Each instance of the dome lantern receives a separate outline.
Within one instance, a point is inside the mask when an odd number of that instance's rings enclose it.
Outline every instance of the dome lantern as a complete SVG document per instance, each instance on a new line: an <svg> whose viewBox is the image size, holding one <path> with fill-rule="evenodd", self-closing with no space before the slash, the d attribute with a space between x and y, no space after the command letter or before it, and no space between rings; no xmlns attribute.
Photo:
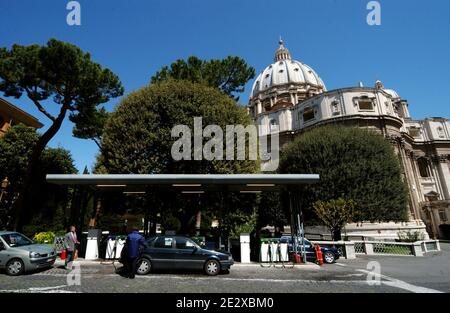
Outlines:
<svg viewBox="0 0 450 313"><path fill-rule="evenodd" d="M285 60L291 60L291 56L289 51L284 45L284 43L280 35L279 43L279 47L276 51L274 59L274 62Z"/></svg>

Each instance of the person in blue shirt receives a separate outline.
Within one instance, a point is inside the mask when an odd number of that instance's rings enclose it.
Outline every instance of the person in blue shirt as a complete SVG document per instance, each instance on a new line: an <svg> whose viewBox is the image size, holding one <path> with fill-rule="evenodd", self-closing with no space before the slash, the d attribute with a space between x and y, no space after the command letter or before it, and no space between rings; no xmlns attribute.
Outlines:
<svg viewBox="0 0 450 313"><path fill-rule="evenodd" d="M137 229L133 229L133 230L127 237L126 243L127 253L127 257L128 277L132 279L136 278L135 277L136 269L137 262L141 254L141 247L146 247L147 245L144 237L140 235Z"/></svg>

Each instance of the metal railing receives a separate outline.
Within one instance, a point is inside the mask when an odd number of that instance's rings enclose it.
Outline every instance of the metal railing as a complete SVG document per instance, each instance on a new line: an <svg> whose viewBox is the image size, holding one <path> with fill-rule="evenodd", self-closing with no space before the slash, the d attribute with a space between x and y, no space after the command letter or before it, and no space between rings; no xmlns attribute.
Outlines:
<svg viewBox="0 0 450 313"><path fill-rule="evenodd" d="M315 244L317 243L323 246L334 246L340 250L342 256L348 259L352 259L361 254L368 255L384 255L407 256L415 256L419 257L429 252L440 251L439 241L435 240L420 241L411 243L386 241L360 241L362 240L354 241L315 241L310 241Z"/></svg>
<svg viewBox="0 0 450 313"><path fill-rule="evenodd" d="M54 244L55 249L57 254L60 254L65 248L64 237L55 237Z"/></svg>
<svg viewBox="0 0 450 313"><path fill-rule="evenodd" d="M363 242L354 242L354 248L355 254L364 254L366 253L365 248L365 246Z"/></svg>
<svg viewBox="0 0 450 313"><path fill-rule="evenodd" d="M432 241L423 241L422 244L422 249L424 253L431 252L440 251L440 248L439 241L435 240L430 240Z"/></svg>
<svg viewBox="0 0 450 313"><path fill-rule="evenodd" d="M414 256L414 250L412 245L410 244L394 243L388 243L380 242L378 243L373 243L373 253L376 254L382 254L403 255L409 255Z"/></svg>

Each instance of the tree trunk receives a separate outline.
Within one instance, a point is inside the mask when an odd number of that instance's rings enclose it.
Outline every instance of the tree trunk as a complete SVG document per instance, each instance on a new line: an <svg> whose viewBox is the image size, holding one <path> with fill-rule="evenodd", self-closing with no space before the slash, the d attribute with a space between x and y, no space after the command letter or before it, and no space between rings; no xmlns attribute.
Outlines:
<svg viewBox="0 0 450 313"><path fill-rule="evenodd" d="M201 224L201 210L199 209L196 215L196 219L195 226L196 236L200 236Z"/></svg>
<svg viewBox="0 0 450 313"><path fill-rule="evenodd" d="M100 213L102 209L102 201L100 197L95 200L94 199L95 206L95 210L94 210L92 218L90 220L89 225L89 229L95 229L97 225L98 219L100 215Z"/></svg>
<svg viewBox="0 0 450 313"><path fill-rule="evenodd" d="M57 118L47 131L41 136L33 149L30 157L22 186L17 200L14 207L15 215L14 230L21 231L24 224L24 220L27 212L25 199L29 192L32 187L32 182L33 176L39 164L40 158L42 154L50 140L54 137L61 127L65 117L68 107L67 105L63 105Z"/></svg>
<svg viewBox="0 0 450 313"><path fill-rule="evenodd" d="M341 232L341 228L340 227L336 227L332 229L332 233L333 241L338 241L342 240Z"/></svg>

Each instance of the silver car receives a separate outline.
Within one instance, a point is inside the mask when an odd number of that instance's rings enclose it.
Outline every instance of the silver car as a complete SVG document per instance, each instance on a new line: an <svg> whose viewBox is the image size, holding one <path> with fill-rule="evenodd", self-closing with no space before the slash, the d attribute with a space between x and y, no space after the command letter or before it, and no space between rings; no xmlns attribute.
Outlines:
<svg viewBox="0 0 450 313"><path fill-rule="evenodd" d="M52 267L57 257L55 249L49 245L37 244L22 234L16 232L0 231L0 269L6 269L6 273L9 275L16 276L26 272L42 268Z"/></svg>

